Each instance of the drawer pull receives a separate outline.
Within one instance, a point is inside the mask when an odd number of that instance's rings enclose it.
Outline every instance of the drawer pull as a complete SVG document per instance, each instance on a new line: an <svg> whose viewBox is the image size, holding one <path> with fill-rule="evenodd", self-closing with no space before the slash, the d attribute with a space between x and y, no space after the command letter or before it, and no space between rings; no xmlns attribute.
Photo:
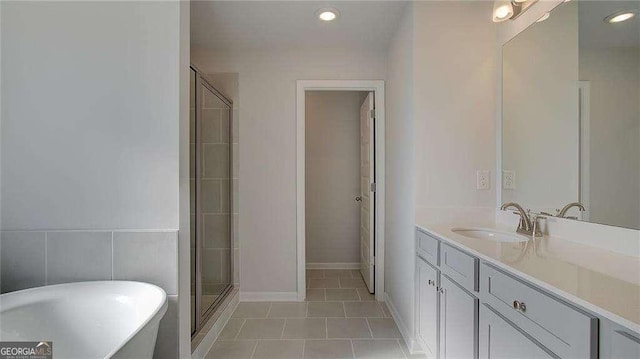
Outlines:
<svg viewBox="0 0 640 359"><path fill-rule="evenodd" d="M429 279L428 282L429 285L434 286L435 284L435 282L434 281Z"/></svg>
<svg viewBox="0 0 640 359"><path fill-rule="evenodd" d="M521 312L525 312L526 310L526 304L523 302L519 302L521 301L514 300L513 303L513 308Z"/></svg>

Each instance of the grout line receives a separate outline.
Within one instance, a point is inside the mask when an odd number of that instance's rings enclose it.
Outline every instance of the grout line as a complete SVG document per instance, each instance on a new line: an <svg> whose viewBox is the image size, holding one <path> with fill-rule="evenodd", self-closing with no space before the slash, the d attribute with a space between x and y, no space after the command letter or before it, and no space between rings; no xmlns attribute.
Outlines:
<svg viewBox="0 0 640 359"><path fill-rule="evenodd" d="M303 346L302 355L301 359L304 359L304 356L306 348L306 339L304 339L303 342Z"/></svg>
<svg viewBox="0 0 640 359"><path fill-rule="evenodd" d="M325 319L325 339L329 339L328 336L328 319L327 317L323 318Z"/></svg>
<svg viewBox="0 0 640 359"><path fill-rule="evenodd" d="M246 322L246 319L243 319L243 324L242 322L241 326L233 340L238 340L239 335L244 326Z"/></svg>
<svg viewBox="0 0 640 359"><path fill-rule="evenodd" d="M369 318L366 318L365 320L367 324L367 326L371 335L372 340L373 339L376 339L373 334L369 321Z"/></svg>
<svg viewBox="0 0 640 359"><path fill-rule="evenodd" d="M45 275L44 282L45 280L45 285L48 285L48 236L47 232L44 232L45 237L44 240L44 252L45 256L44 261L45 271Z"/></svg>
<svg viewBox="0 0 640 359"><path fill-rule="evenodd" d="M254 345L252 353L250 358L254 358L255 354L257 350L257 345L258 347L259 340L256 340L256 341Z"/></svg>
<svg viewBox="0 0 640 359"><path fill-rule="evenodd" d="M264 317L265 319L270 317L269 316L273 303L271 301L269 304L269 308L267 312L265 317Z"/></svg>
<svg viewBox="0 0 640 359"><path fill-rule="evenodd" d="M111 280L114 280L114 232L111 232Z"/></svg>
<svg viewBox="0 0 640 359"><path fill-rule="evenodd" d="M286 327L287 320L285 317L284 321L280 337L281 341L283 339L285 327Z"/></svg>
<svg viewBox="0 0 640 359"><path fill-rule="evenodd" d="M354 359L356 358L355 351L353 344L353 340L350 340L351 349L352 351L352 355Z"/></svg>

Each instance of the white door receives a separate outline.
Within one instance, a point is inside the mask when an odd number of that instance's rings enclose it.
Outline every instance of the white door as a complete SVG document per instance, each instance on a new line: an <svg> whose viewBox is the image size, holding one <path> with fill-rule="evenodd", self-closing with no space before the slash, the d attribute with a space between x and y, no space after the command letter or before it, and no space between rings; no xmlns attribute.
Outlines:
<svg viewBox="0 0 640 359"><path fill-rule="evenodd" d="M375 175L374 116L375 112L374 107L374 93L370 92L361 106L360 113L360 137L361 155L360 174L361 178L360 233L360 246L361 250L360 269L362 275L370 293L374 293L375 273L374 267L375 243L374 225L375 203L375 194L374 189Z"/></svg>

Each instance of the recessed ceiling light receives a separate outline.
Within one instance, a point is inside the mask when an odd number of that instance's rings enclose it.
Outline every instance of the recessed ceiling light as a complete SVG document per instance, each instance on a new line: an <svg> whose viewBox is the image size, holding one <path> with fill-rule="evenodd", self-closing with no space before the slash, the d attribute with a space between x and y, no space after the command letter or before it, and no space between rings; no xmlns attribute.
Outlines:
<svg viewBox="0 0 640 359"><path fill-rule="evenodd" d="M542 22L546 20L550 17L550 12L547 12L541 16L538 20L536 20L537 23Z"/></svg>
<svg viewBox="0 0 640 359"><path fill-rule="evenodd" d="M612 14L608 16L604 19L605 22L612 23L618 23L626 21L632 18L636 15L636 11L634 10L629 10L627 11L623 11Z"/></svg>
<svg viewBox="0 0 640 359"><path fill-rule="evenodd" d="M318 10L317 9L316 14L317 16L320 20L328 22L328 21L332 21L338 18L339 14L339 13L336 9L332 8L323 8Z"/></svg>
<svg viewBox="0 0 640 359"><path fill-rule="evenodd" d="M502 1L494 3L493 19L492 17L493 22L500 22L505 21L512 17L514 13L513 6L510 2L506 1Z"/></svg>

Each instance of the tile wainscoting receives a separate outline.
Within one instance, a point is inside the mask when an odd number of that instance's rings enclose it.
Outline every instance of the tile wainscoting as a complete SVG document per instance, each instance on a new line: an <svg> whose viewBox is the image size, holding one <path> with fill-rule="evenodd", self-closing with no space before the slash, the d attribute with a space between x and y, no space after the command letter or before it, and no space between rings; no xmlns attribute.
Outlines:
<svg viewBox="0 0 640 359"><path fill-rule="evenodd" d="M126 280L146 282L157 285L165 290L168 296L168 309L160 324L154 358L178 358L178 314L177 231L165 230L110 231L72 230L70 231L2 231L0 237L0 289L3 293L41 286L72 282L100 280Z"/></svg>

